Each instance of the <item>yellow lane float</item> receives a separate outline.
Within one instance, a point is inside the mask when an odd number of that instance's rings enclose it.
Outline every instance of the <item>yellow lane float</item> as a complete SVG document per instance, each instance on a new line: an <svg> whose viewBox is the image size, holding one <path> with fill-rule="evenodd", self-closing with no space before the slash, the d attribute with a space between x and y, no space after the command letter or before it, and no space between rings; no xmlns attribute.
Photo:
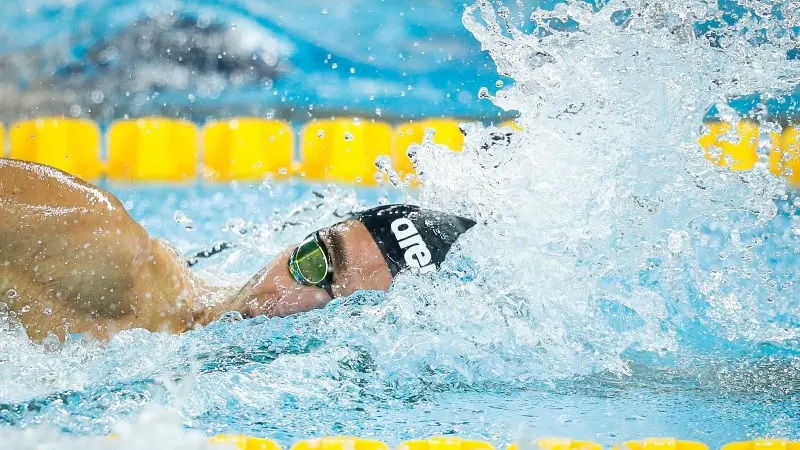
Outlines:
<svg viewBox="0 0 800 450"><path fill-rule="evenodd" d="M299 441L292 446L290 450L389 450L389 447L384 443L380 441L346 436L333 436L315 439L311 439Z"/></svg>
<svg viewBox="0 0 800 450"><path fill-rule="evenodd" d="M457 120L443 118L401 123L393 127L385 122L353 118L339 118L312 121L301 127L299 135L291 125L285 122L254 117L242 117L207 123L199 137L197 127L190 122L162 117L147 117L115 121L106 132L104 150L98 125L86 120L45 117L13 123L5 133L0 125L0 151L4 146L4 133L9 136L9 157L43 163L90 180L105 176L112 180L174 182L195 180L199 172L209 181L257 180L267 177L278 178L295 176L316 182L332 182L372 186L386 179L375 166L376 159L381 156L389 158L402 180L415 172L408 155L409 146L423 142L426 130L433 130L433 142L459 152L465 142ZM714 164L736 171L752 170L757 162L761 134L757 123L744 120L732 125L724 122L708 123L698 143L706 158ZM788 126L779 133L770 133L771 147L768 160L770 172L793 186L800 186L800 135L796 127ZM501 125L521 130L517 121L504 121Z"/></svg>
<svg viewBox="0 0 800 450"><path fill-rule="evenodd" d="M255 180L270 176L275 177L288 175L292 168L294 149L294 134L289 124L279 121L254 118L236 118L226 121L208 123L203 130L203 159L206 177L211 180L218 181L243 180Z"/></svg>
<svg viewBox="0 0 800 450"><path fill-rule="evenodd" d="M9 131L10 143L10 150L9 154L11 158L30 161L48 165L83 178L91 180L98 178L101 173L100 150L100 135L98 127L90 121L75 119L49 118L42 118L33 120L18 122L12 125Z"/></svg>
<svg viewBox="0 0 800 450"><path fill-rule="evenodd" d="M197 131L194 124L184 121L158 117L147 117L138 119L118 121L111 126L108 132L108 158L107 175L110 179L128 181L186 181L195 177L196 173L198 147L197 142Z"/></svg>
<svg viewBox="0 0 800 450"><path fill-rule="evenodd" d="M486 442L478 440L470 440L452 436L446 437L431 437L427 439L406 441L399 446L397 450L493 450L493 446Z"/></svg>
<svg viewBox="0 0 800 450"><path fill-rule="evenodd" d="M334 119L311 122L304 127L301 138L302 155L298 174L310 180L376 185L379 172L375 164L376 157L383 155L390 157L393 150L393 144L391 128L387 123L352 119Z"/></svg>
<svg viewBox="0 0 800 450"><path fill-rule="evenodd" d="M672 438L647 438L642 440L632 441L628 441L618 446L614 446L612 450L709 450L707 446L700 442L679 440Z"/></svg>

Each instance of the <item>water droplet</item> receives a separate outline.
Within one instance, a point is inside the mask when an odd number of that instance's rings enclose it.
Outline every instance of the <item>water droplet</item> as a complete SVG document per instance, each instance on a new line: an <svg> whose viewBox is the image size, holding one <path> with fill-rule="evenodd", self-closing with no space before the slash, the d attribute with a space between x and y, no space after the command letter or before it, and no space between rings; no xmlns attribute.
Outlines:
<svg viewBox="0 0 800 450"><path fill-rule="evenodd" d="M241 313L237 311L230 311L225 313L221 316L219 320L220 322L231 323L243 320L243 317Z"/></svg>
<svg viewBox="0 0 800 450"><path fill-rule="evenodd" d="M351 141L353 138L354 137L352 133L348 131L344 133L344 139L347 141Z"/></svg>
<svg viewBox="0 0 800 450"><path fill-rule="evenodd" d="M433 144L433 140L435 135L435 129L431 128L426 128L423 137L423 143L428 144Z"/></svg>
<svg viewBox="0 0 800 450"><path fill-rule="evenodd" d="M674 254L680 253L682 251L684 242L684 236L678 232L674 231L669 234L667 246L669 251Z"/></svg>
<svg viewBox="0 0 800 450"><path fill-rule="evenodd" d="M175 211L174 216L174 220L178 223L184 226L186 230L191 230L194 226L193 222L184 212L179 210L180 211Z"/></svg>
<svg viewBox="0 0 800 450"><path fill-rule="evenodd" d="M331 67L332 69L336 69L338 68L338 64L336 63L332 63Z"/></svg>
<svg viewBox="0 0 800 450"><path fill-rule="evenodd" d="M325 134L323 130L321 129L319 129L317 133L317 137L319 138L323 138Z"/></svg>
<svg viewBox="0 0 800 450"><path fill-rule="evenodd" d="M12 288L8 290L7 295L9 299L13 299L17 297L18 294L16 290Z"/></svg>
<svg viewBox="0 0 800 450"><path fill-rule="evenodd" d="M43 339L41 344L43 348L46 352L53 352L57 351L60 347L61 343L58 337L54 334L48 332L48 335Z"/></svg>
<svg viewBox="0 0 800 450"><path fill-rule="evenodd" d="M502 80L497 80L495 84L496 87L498 88L502 88L504 84Z"/></svg>
<svg viewBox="0 0 800 450"><path fill-rule="evenodd" d="M381 155L376 158L375 163L376 167L381 171L388 172L392 167L391 159L385 155Z"/></svg>
<svg viewBox="0 0 800 450"><path fill-rule="evenodd" d="M96 90L91 93L90 98L92 102L92 103L97 104L102 103L104 99L104 94L101 90Z"/></svg>

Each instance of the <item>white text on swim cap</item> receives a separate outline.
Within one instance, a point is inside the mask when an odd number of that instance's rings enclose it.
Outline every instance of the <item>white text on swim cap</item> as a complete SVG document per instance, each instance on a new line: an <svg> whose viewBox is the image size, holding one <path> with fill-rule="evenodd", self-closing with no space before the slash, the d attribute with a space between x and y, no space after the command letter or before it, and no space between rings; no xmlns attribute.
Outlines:
<svg viewBox="0 0 800 450"><path fill-rule="evenodd" d="M431 263L431 255L430 251L411 221L406 218L398 218L393 221L391 225L391 230L397 239L401 249L405 249L404 257L406 264L410 267L419 269L422 272L429 272L435 270L435 265Z"/></svg>

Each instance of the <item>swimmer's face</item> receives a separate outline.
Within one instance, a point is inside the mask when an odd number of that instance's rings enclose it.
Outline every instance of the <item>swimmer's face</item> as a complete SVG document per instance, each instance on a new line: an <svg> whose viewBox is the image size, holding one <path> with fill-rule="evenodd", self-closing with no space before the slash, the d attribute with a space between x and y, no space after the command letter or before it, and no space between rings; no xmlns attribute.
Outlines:
<svg viewBox="0 0 800 450"><path fill-rule="evenodd" d="M331 288L334 297L348 296L359 290L387 290L392 282L391 274L380 250L367 229L358 220L349 220L321 230L318 234L328 251L333 268ZM292 276L289 270L289 259L296 246L292 246L284 251L273 260L257 279L252 291L254 298L249 301L243 312L250 317L261 315L276 316L285 316L322 307L330 301L331 297L325 289L298 283Z"/></svg>

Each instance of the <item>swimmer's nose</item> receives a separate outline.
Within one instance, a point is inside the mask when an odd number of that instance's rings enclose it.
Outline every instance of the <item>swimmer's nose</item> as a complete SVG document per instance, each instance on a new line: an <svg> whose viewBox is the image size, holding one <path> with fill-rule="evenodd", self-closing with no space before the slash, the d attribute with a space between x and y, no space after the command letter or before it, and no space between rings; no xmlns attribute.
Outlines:
<svg viewBox="0 0 800 450"><path fill-rule="evenodd" d="M292 249L287 249L271 262L267 269L259 279L253 288L253 297L248 303L248 308L244 311L245 315L251 317L261 315L282 317L323 307L331 300L328 294L322 289L315 287L302 285L294 280L288 269L288 260Z"/></svg>

